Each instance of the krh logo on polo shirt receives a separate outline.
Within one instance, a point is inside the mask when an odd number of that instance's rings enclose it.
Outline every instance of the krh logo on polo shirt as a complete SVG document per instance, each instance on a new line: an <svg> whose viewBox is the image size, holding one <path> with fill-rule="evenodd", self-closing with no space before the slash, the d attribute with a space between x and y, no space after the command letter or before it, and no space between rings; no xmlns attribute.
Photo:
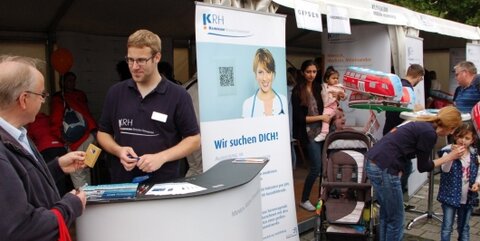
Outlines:
<svg viewBox="0 0 480 241"><path fill-rule="evenodd" d="M133 119L129 119L123 118L125 119L120 119L118 120L119 126L119 128L125 127L129 127L133 126Z"/></svg>

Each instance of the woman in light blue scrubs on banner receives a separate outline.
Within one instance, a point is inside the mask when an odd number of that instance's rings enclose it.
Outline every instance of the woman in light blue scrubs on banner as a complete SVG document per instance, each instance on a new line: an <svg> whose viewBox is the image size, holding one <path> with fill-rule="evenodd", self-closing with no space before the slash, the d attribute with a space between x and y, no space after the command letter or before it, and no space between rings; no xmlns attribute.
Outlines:
<svg viewBox="0 0 480 241"><path fill-rule="evenodd" d="M265 48L259 48L256 52L253 63L253 70L259 87L255 92L255 94L244 101L243 108L242 117L247 118L265 116L271 116L285 114L288 110L288 103L285 96L276 92L272 87L275 74L275 61L270 51Z"/></svg>

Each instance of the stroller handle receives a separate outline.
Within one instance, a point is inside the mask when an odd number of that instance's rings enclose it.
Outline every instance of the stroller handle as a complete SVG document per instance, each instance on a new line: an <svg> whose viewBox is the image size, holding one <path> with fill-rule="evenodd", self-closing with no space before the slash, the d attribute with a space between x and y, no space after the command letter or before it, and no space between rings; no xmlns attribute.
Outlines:
<svg viewBox="0 0 480 241"><path fill-rule="evenodd" d="M371 184L369 183L365 183L347 182L333 182L323 181L321 185L322 187L339 188L347 188L362 189L366 189L371 188Z"/></svg>

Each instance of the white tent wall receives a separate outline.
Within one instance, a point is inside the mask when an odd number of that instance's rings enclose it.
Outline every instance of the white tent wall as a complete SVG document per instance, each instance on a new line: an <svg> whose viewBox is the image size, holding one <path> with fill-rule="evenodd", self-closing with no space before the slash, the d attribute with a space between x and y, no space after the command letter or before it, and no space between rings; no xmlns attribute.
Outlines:
<svg viewBox="0 0 480 241"><path fill-rule="evenodd" d="M405 77L400 73L406 73L405 58L406 58L405 54L405 38L407 34L408 29L404 27L400 26L396 26L390 25L388 28L390 42L390 46L392 54L392 62L395 72L401 77Z"/></svg>

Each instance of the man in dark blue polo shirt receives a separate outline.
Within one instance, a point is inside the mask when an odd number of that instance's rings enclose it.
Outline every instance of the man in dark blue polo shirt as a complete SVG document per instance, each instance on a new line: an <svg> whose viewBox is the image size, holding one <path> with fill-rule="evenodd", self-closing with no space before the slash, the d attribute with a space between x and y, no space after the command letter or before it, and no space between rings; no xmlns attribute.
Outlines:
<svg viewBox="0 0 480 241"><path fill-rule="evenodd" d="M454 96L454 103L457 108L463 113L470 113L473 107L476 103L480 101L480 77L477 73L477 69L473 63L469 61L463 61L459 63L454 67L455 77L459 86L456 88Z"/></svg>
<svg viewBox="0 0 480 241"><path fill-rule="evenodd" d="M147 30L139 30L129 36L127 44L128 51L126 59L132 78L118 83L111 87L106 96L97 136L99 144L108 152L112 154L115 160L110 162L111 183L131 182L134 177L149 175L152 182L160 182L179 177L178 160L188 155L200 147L200 134L191 98L184 88L161 77L156 66L161 58L161 40L157 35Z"/></svg>

